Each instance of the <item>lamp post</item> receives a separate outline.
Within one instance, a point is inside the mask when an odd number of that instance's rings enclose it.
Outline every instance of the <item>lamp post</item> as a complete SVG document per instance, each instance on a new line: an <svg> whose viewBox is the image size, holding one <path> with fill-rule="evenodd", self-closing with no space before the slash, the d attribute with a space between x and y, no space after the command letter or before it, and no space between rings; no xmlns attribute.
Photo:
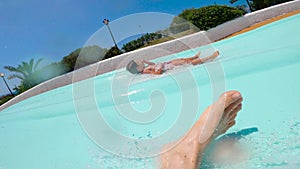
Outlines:
<svg viewBox="0 0 300 169"><path fill-rule="evenodd" d="M7 83L4 76L6 75L4 73L0 73L0 75L5 83L12 96L15 96L12 92Z"/></svg>
<svg viewBox="0 0 300 169"><path fill-rule="evenodd" d="M109 20L108 19L104 19L103 22L107 27L109 31L111 36L116 48L118 48L118 47L114 38L111 30L109 26Z"/></svg>
<svg viewBox="0 0 300 169"><path fill-rule="evenodd" d="M246 0L247 3L249 7L251 12L255 11L253 10L249 1L250 0Z"/></svg>

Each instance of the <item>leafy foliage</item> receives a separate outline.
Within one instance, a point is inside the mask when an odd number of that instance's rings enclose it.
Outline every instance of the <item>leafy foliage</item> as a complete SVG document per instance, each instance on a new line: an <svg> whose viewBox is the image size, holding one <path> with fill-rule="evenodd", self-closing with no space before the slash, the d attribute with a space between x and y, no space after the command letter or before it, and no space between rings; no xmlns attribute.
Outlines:
<svg viewBox="0 0 300 169"><path fill-rule="evenodd" d="M19 85L14 87L13 90L14 90L16 95L21 93L24 92L30 88L25 87L22 83Z"/></svg>
<svg viewBox="0 0 300 169"><path fill-rule="evenodd" d="M244 16L247 12L248 14L247 7L246 5L237 5L236 8L241 10L242 12L243 10L243 14Z"/></svg>
<svg viewBox="0 0 300 169"><path fill-rule="evenodd" d="M195 31L199 31L197 27L192 24L192 23L188 21L183 18L179 17L174 17L174 18L168 29L169 31L169 33L174 34L178 34L185 31L191 30Z"/></svg>
<svg viewBox="0 0 300 169"><path fill-rule="evenodd" d="M7 79L17 78L21 80L21 84L13 89L18 93L21 93L33 87L40 83L73 70L76 68L79 68L102 60L104 56L108 49L104 49L97 46L87 46L89 47L81 48L77 49L69 54L69 55L64 57L61 62L55 62L38 69L40 62L43 60L41 59L35 62L33 58L28 62L22 62L17 67L9 66L3 67L13 73Z"/></svg>
<svg viewBox="0 0 300 169"><path fill-rule="evenodd" d="M67 71L67 69L62 63L58 62L54 62L50 64L43 67L44 68L39 69L39 73L40 77L39 77L41 82L45 81L58 76L66 73Z"/></svg>
<svg viewBox="0 0 300 169"><path fill-rule="evenodd" d="M34 64L34 59L32 59L28 62L24 62L24 61L16 67L10 66L5 66L4 68L14 73L12 75L8 76L8 79L19 78L25 89L28 89L36 85L42 81L39 78L38 69L37 69L42 59L37 59L39 60L35 63Z"/></svg>
<svg viewBox="0 0 300 169"><path fill-rule="evenodd" d="M162 34L158 33L146 33L146 34L135 40L129 42L123 45L122 49L126 52L132 51L134 50L142 47L145 46L152 41L154 41L154 40L162 38Z"/></svg>
<svg viewBox="0 0 300 169"><path fill-rule="evenodd" d="M177 16L179 17L191 22L191 23L197 27L201 30L207 30L223 23L241 16L245 13L245 11L238 9L238 8L220 5L212 5L214 6L209 6L197 9L194 8L185 10ZM178 24L178 19L175 18L172 23L171 25L174 24Z"/></svg>
<svg viewBox="0 0 300 169"><path fill-rule="evenodd" d="M0 105L1 105L13 98L13 96L9 94L10 95L5 95L0 97Z"/></svg>
<svg viewBox="0 0 300 169"><path fill-rule="evenodd" d="M121 54L123 53L118 47L114 46L112 48L108 50L108 51L105 55L103 59L107 59Z"/></svg>
<svg viewBox="0 0 300 169"><path fill-rule="evenodd" d="M247 3L250 8L251 11L255 11L258 10L271 6L282 3L290 1L293 1L291 0L247 0ZM233 4L239 0L231 0L229 1L232 5Z"/></svg>
<svg viewBox="0 0 300 169"><path fill-rule="evenodd" d="M86 66L90 64L95 63L101 60L105 57L105 52L106 54L108 50L104 48L102 48L98 46L87 46L89 47L80 48L75 50L68 55L63 58L61 62L66 68L67 72L74 71L72 70L77 69Z"/></svg>
<svg viewBox="0 0 300 169"><path fill-rule="evenodd" d="M68 72L73 71L75 68L76 62L78 57L81 50L81 48L80 48L78 49L77 49L72 52L68 55L64 57L63 58L61 62L64 66L65 65L66 68Z"/></svg>

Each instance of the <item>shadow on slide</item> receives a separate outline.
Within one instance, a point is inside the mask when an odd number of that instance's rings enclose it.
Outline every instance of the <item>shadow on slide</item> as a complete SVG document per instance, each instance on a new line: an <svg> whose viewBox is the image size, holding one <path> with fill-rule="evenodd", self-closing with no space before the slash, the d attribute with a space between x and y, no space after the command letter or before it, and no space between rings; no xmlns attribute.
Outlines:
<svg viewBox="0 0 300 169"><path fill-rule="evenodd" d="M216 140L215 142L219 142L226 139L229 139L233 141L237 141L246 136L251 134L255 132L258 132L258 128L254 127L250 128L248 128L240 130L241 131L226 134Z"/></svg>

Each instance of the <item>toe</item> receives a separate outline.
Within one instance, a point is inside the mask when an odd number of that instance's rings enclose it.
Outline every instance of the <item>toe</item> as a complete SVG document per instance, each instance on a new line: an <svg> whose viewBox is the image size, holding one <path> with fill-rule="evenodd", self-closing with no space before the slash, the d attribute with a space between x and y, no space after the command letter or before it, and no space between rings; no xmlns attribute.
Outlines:
<svg viewBox="0 0 300 169"><path fill-rule="evenodd" d="M226 107L224 111L224 115L228 114L232 114L230 113L239 106L243 100L242 98L241 98L237 100L231 104L227 107Z"/></svg>
<svg viewBox="0 0 300 169"><path fill-rule="evenodd" d="M243 97L241 96L240 92L236 91L232 90L234 91L230 91L226 92L220 96L219 101L219 103L225 103L225 108L232 104Z"/></svg>
<svg viewBox="0 0 300 169"><path fill-rule="evenodd" d="M235 118L237 114L242 108L242 104L241 103L238 105L231 111L230 116L231 118Z"/></svg>
<svg viewBox="0 0 300 169"><path fill-rule="evenodd" d="M233 121L228 124L228 128L230 128L236 124L236 121L235 120Z"/></svg>

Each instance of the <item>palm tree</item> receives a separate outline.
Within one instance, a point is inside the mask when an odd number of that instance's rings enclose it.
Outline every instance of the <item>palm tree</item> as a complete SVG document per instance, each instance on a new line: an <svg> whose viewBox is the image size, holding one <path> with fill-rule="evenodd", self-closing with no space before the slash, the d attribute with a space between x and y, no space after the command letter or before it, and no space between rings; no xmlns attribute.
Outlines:
<svg viewBox="0 0 300 169"><path fill-rule="evenodd" d="M28 89L38 84L39 82L38 73L38 69L37 71L38 66L43 59L41 58L35 63L34 64L34 59L31 59L28 63L23 61L23 62L16 67L10 66L5 66L4 68L10 71L15 73L7 77L10 79L17 78L21 80L21 86L22 86L27 89Z"/></svg>

